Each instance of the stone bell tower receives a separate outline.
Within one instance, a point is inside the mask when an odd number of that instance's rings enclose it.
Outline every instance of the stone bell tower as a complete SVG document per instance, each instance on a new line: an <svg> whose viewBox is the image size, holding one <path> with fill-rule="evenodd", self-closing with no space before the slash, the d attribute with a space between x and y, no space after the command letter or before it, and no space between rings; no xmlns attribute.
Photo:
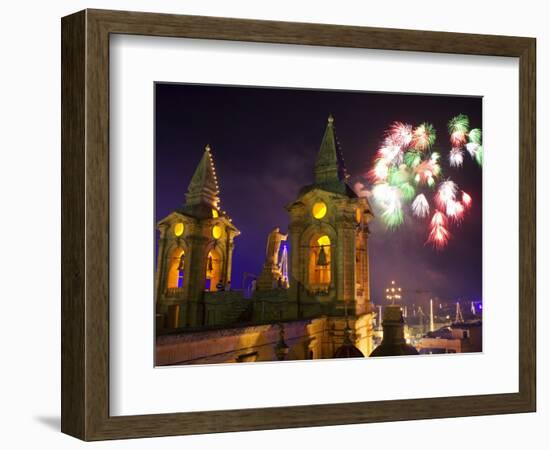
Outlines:
<svg viewBox="0 0 550 450"><path fill-rule="evenodd" d="M200 161L189 184L184 205L171 213L157 224L160 234L158 249L156 280L156 294L157 316L163 317L163 326L169 328L189 326L198 326L204 323L203 299L205 291L215 291L219 285L227 285L231 278L231 265L234 246L234 238L241 233L232 223L231 219L220 207L219 188L211 148L207 145Z"/></svg>
<svg viewBox="0 0 550 450"><path fill-rule="evenodd" d="M313 184L304 186L300 191L296 200L286 207L290 215L289 242L291 251L290 270L290 287L293 297L298 298L305 297L317 299L330 314L343 315L345 311L357 316L369 312L370 293L369 288L368 223L372 216L371 209L367 199L359 197L348 184L348 178L340 146L335 133L334 118L330 115L315 164Z"/></svg>

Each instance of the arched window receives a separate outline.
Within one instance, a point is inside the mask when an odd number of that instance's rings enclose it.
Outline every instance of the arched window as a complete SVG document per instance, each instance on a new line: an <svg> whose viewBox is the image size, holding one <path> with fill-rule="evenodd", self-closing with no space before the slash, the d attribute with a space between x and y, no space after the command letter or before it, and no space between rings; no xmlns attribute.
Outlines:
<svg viewBox="0 0 550 450"><path fill-rule="evenodd" d="M176 247L173 251L170 257L169 262L167 282L167 288L179 288L183 287L184 278L185 258L185 253L183 249Z"/></svg>
<svg viewBox="0 0 550 450"><path fill-rule="evenodd" d="M327 291L331 282L331 258L332 254L331 249L331 243L330 238L326 235L317 236L312 239L310 243L310 248L308 273L309 285L310 290L315 291Z"/></svg>
<svg viewBox="0 0 550 450"><path fill-rule="evenodd" d="M207 259L206 272L205 289L209 291L216 291L218 290L217 286L220 282L224 282L221 279L221 256L220 252L213 248L208 254Z"/></svg>

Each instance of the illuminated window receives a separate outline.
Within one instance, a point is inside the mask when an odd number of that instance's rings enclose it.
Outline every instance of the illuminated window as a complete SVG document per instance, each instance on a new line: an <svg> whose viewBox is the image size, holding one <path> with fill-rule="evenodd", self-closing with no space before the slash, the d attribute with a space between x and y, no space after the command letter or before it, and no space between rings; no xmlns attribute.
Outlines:
<svg viewBox="0 0 550 450"><path fill-rule="evenodd" d="M309 259L309 288L314 291L318 290L323 291L327 290L330 285L331 279L331 243L330 239L327 235L323 235L312 238Z"/></svg>
<svg viewBox="0 0 550 450"><path fill-rule="evenodd" d="M326 235L322 235L317 241L318 245L321 246L330 246L331 240L330 242L330 238Z"/></svg>
<svg viewBox="0 0 550 450"><path fill-rule="evenodd" d="M221 279L221 255L217 250L213 249L208 253L207 260L206 272L205 285L205 289L209 291L217 291L217 286Z"/></svg>
<svg viewBox="0 0 550 450"><path fill-rule="evenodd" d="M212 217L214 218L218 218L219 216L219 214L217 210L216 209L212 209Z"/></svg>
<svg viewBox="0 0 550 450"><path fill-rule="evenodd" d="M360 208L357 208L355 214L356 221L359 223L361 222L361 212Z"/></svg>
<svg viewBox="0 0 550 450"><path fill-rule="evenodd" d="M312 212L314 218L319 219L323 218L326 215L327 211L327 205L323 202L318 202L313 205Z"/></svg>
<svg viewBox="0 0 550 450"><path fill-rule="evenodd" d="M169 262L167 282L167 288L179 288L183 287L184 273L184 256L185 258L184 250L180 248L175 248L170 257Z"/></svg>
<svg viewBox="0 0 550 450"><path fill-rule="evenodd" d="M222 230L221 226L218 225L214 225L212 229L212 235L214 239L218 239L220 238L222 234Z"/></svg>
<svg viewBox="0 0 550 450"><path fill-rule="evenodd" d="M178 237L182 235L184 231L184 225L182 222L178 222L174 227L174 232L175 236L179 236Z"/></svg>

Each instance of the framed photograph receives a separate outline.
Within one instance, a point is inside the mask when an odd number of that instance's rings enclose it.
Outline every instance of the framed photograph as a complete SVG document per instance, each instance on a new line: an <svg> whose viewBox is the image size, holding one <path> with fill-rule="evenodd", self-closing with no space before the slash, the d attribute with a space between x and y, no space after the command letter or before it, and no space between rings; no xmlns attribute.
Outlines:
<svg viewBox="0 0 550 450"><path fill-rule="evenodd" d="M511 37L98 10L87 10L62 18L62 431L85 440L128 438L526 412L536 409L535 38Z"/></svg>

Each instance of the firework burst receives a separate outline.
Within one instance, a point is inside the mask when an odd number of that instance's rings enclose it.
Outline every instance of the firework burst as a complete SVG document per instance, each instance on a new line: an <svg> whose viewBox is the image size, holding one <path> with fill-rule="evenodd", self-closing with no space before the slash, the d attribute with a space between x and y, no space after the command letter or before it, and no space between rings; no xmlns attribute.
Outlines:
<svg viewBox="0 0 550 450"><path fill-rule="evenodd" d="M468 133L469 142L474 143L481 145L481 143L482 133L480 129L476 128L473 129Z"/></svg>
<svg viewBox="0 0 550 450"><path fill-rule="evenodd" d="M436 203L440 209L446 209L448 203L455 201L458 188L456 184L450 180L446 180L448 181L441 182L438 188L435 198Z"/></svg>
<svg viewBox="0 0 550 450"><path fill-rule="evenodd" d="M474 142L470 142L465 145L465 147L466 149L472 158L475 158L475 154L476 154L479 147L479 144L478 144Z"/></svg>
<svg viewBox="0 0 550 450"><path fill-rule="evenodd" d="M431 147L434 143L436 139L436 131L432 124L425 122L420 125L414 129L413 134L412 143L414 148L419 151L423 152Z"/></svg>
<svg viewBox="0 0 550 450"><path fill-rule="evenodd" d="M450 237L450 233L446 227L447 225L447 220L446 216L442 212L437 210L434 214L430 222L431 229L430 230L427 242L431 243L436 249L440 250L444 248L447 244Z"/></svg>
<svg viewBox="0 0 550 450"><path fill-rule="evenodd" d="M463 190L462 193L462 201L463 205L467 208L471 206L472 200L471 196L465 192Z"/></svg>
<svg viewBox="0 0 550 450"><path fill-rule="evenodd" d="M467 138L465 133L461 131L456 131L452 133L450 137L450 141L451 145L455 148L461 148L465 146L467 142Z"/></svg>
<svg viewBox="0 0 550 450"><path fill-rule="evenodd" d="M410 143L413 137L411 125L396 121L391 124L385 135L385 142L390 145L393 145L401 147L407 147Z"/></svg>
<svg viewBox="0 0 550 450"><path fill-rule="evenodd" d="M456 148L452 148L449 154L449 163L451 167L461 167L463 164L463 159L464 153L462 149L463 148L454 147Z"/></svg>
<svg viewBox="0 0 550 450"><path fill-rule="evenodd" d="M447 216L453 220L453 221L458 222L462 220L465 208L463 204L460 202L454 200L452 201L447 202L446 207L446 212Z"/></svg>
<svg viewBox="0 0 550 450"><path fill-rule="evenodd" d="M438 250L446 246L451 236L448 225L457 225L463 220L465 213L472 203L470 195L460 190L457 184L449 179L441 181L442 171L439 153L431 150L436 140L436 131L432 125L426 122L416 126L400 122L393 122L387 129L373 165L367 175L374 185L372 189L373 199L381 210L380 216L388 229L395 229L404 222L404 205L409 204L414 217L425 218L433 211L429 224L428 241ZM448 156L448 165L453 168L461 168L464 163L465 151L481 166L483 159L483 148L481 144L481 129L469 129L469 118L461 113L448 122L449 139L452 146ZM435 191L428 200L429 188L434 188ZM430 201L434 201L435 207L430 206Z"/></svg>
<svg viewBox="0 0 550 450"><path fill-rule="evenodd" d="M463 114L459 114L451 119L448 123L448 130L451 135L458 132L465 134L469 131L469 117Z"/></svg>
<svg viewBox="0 0 550 450"><path fill-rule="evenodd" d="M386 183L382 183L374 186L372 191L375 199L382 208L382 218L388 228L395 228L403 223L403 214L401 202L401 193L399 188L390 185Z"/></svg>
<svg viewBox="0 0 550 450"><path fill-rule="evenodd" d="M430 207L428 202L424 194L420 194L416 196L416 197L411 206L413 213L416 217L423 218L429 216Z"/></svg>

